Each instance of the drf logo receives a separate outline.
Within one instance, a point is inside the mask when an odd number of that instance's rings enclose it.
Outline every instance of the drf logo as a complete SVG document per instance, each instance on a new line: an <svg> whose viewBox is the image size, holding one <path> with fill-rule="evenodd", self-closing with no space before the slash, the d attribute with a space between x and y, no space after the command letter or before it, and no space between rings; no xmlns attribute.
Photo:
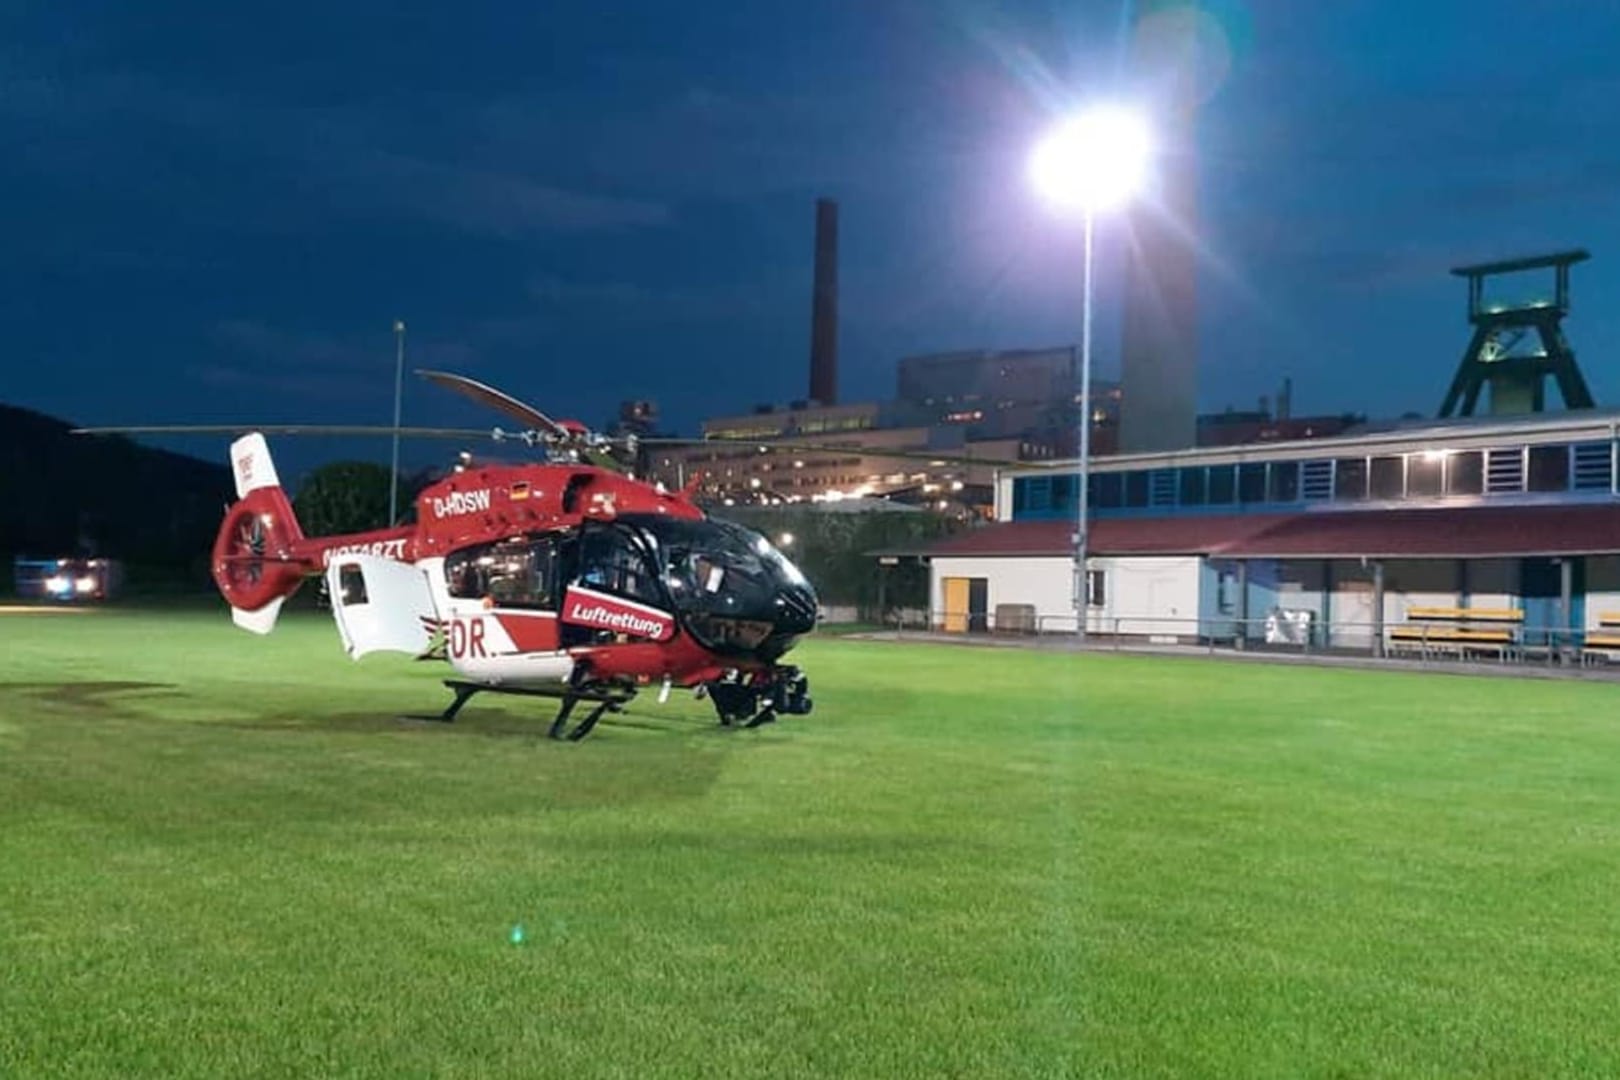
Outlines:
<svg viewBox="0 0 1620 1080"><path fill-rule="evenodd" d="M473 617L468 619L457 618L450 622L447 635L449 652L452 658L458 659L469 658L484 658L488 656L485 640L485 629L483 617Z"/></svg>

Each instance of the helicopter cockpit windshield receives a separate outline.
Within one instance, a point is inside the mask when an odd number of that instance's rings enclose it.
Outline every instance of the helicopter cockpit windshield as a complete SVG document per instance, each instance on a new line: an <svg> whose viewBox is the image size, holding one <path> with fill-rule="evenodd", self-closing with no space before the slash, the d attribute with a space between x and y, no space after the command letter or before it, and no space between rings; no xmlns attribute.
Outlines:
<svg viewBox="0 0 1620 1080"><path fill-rule="evenodd" d="M761 535L734 523L716 519L694 521L647 515L624 516L619 520L640 530L648 542L670 599L690 632L701 643L719 653L761 653L772 659L787 651L798 637L814 628L817 609L816 594L800 570Z"/></svg>

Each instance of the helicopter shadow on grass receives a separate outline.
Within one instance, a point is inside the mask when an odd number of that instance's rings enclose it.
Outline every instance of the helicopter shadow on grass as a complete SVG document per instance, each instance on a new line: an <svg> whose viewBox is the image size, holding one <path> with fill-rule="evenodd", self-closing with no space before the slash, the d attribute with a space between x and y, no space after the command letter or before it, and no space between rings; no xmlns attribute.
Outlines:
<svg viewBox="0 0 1620 1080"><path fill-rule="evenodd" d="M252 719L226 722L219 725L240 730L367 733L404 733L426 737L508 739L567 744L569 740L548 738L555 713L554 707L524 711L519 707L509 708L468 706L451 722L444 721L439 714L425 711L354 710L317 714L311 712L282 710ZM612 741L615 733L638 732L681 738L746 734L742 729L722 727L712 718L672 710L631 706L620 712L606 714L583 742Z"/></svg>
<svg viewBox="0 0 1620 1080"><path fill-rule="evenodd" d="M553 708L526 713L488 707L481 709L469 707L460 713L453 722L445 722L437 713L397 713L388 718L396 730L417 730L430 733L461 734L491 737L543 737L548 741L569 742L567 738L547 739L556 713ZM594 741L615 731L632 730L667 735L689 735L717 726L711 721L667 711L628 710L604 715L586 739ZM578 724L582 711L575 714L568 726Z"/></svg>
<svg viewBox="0 0 1620 1080"><path fill-rule="evenodd" d="M121 695L139 691L156 691L173 692L179 689L178 684L140 681L69 681L65 682L16 682L0 683L0 701L19 700L74 710L82 716L106 719L134 718L139 715Z"/></svg>
<svg viewBox="0 0 1620 1080"><path fill-rule="evenodd" d="M389 710L280 711L255 718L216 724L241 734L295 742L355 763L357 783L392 783L378 778L393 774L406 779L424 811L448 819L468 812L467 807L524 814L597 809L635 804L684 803L709 791L722 775L733 750L725 742L707 739L707 726L698 717L667 712L603 722L579 747L547 737L553 713L468 707L451 723L406 718ZM467 784L479 786L480 794L469 799Z"/></svg>
<svg viewBox="0 0 1620 1080"><path fill-rule="evenodd" d="M543 708L529 712L485 706L465 708L453 722L444 722L437 713L353 710L324 713L284 709L258 716L233 719L179 721L212 729L296 733L411 733L429 737L507 739L567 744L568 740L548 738L555 711ZM0 682L0 701L20 700L73 711L82 719L137 720L152 718L133 705L153 701L149 695L131 699L124 695L154 691L157 698L184 698L184 691L174 683L131 681L88 681L80 682ZM605 716L587 738L591 741L613 740L614 733L640 733L685 739L720 739L739 745L756 741L753 737L782 727L780 722L754 729L720 725L712 717L655 706L651 708L633 707Z"/></svg>
<svg viewBox="0 0 1620 1080"><path fill-rule="evenodd" d="M259 714L199 718L195 715L164 718L151 712L154 702L174 702L194 714L198 701L175 684L125 681L0 683L0 701L10 700L12 716L35 710L57 723L65 716L93 725L129 722L182 726L218 737L261 734L320 746L322 737L345 735L378 740L374 749L348 748L343 754L360 753L364 760L379 764L394 756L389 739L403 738L421 749L401 755L394 764L414 770L440 755L421 756L427 740L453 739L466 746L502 739L516 751L496 772L516 771L535 784L520 787L525 811L585 809L634 803L683 801L705 793L720 776L725 761L744 747L764 749L781 739L749 738L757 732L724 728L708 715L655 705L608 716L581 745L586 757L548 736L553 711L490 707L464 709L454 723L408 719L388 709L331 710L281 708ZM438 808L448 814L462 795ZM452 764L447 775L460 775L460 767Z"/></svg>

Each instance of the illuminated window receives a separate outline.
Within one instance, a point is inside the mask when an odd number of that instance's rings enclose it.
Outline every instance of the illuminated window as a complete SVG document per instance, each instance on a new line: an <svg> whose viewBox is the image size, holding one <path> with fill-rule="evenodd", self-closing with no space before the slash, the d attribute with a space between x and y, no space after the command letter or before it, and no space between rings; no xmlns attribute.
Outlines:
<svg viewBox="0 0 1620 1080"><path fill-rule="evenodd" d="M1428 452L1408 455L1406 466L1406 493L1408 498L1431 497L1441 495L1443 488L1444 454Z"/></svg>

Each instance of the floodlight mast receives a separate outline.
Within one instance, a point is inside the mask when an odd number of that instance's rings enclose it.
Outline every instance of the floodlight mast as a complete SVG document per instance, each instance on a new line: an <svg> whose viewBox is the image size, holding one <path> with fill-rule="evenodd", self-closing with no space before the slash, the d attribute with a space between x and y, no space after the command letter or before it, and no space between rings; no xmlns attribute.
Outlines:
<svg viewBox="0 0 1620 1080"><path fill-rule="evenodd" d="M392 452L390 480L390 505L389 522L390 526L397 524L399 519L397 500L399 469L399 431L401 423L401 411L403 376L405 323L401 320L396 320L393 326L396 342L396 375L394 397Z"/></svg>
<svg viewBox="0 0 1620 1080"><path fill-rule="evenodd" d="M1088 561L1090 438L1093 409L1091 395L1094 231L1096 214L1122 206L1142 187L1151 154L1151 139L1147 123L1136 112L1116 104L1092 107L1063 122L1038 145L1030 161L1031 178L1040 192L1060 210L1081 212L1084 234L1082 327L1080 377L1079 468L1076 527L1073 544L1073 595L1077 642L1085 643L1090 604Z"/></svg>

